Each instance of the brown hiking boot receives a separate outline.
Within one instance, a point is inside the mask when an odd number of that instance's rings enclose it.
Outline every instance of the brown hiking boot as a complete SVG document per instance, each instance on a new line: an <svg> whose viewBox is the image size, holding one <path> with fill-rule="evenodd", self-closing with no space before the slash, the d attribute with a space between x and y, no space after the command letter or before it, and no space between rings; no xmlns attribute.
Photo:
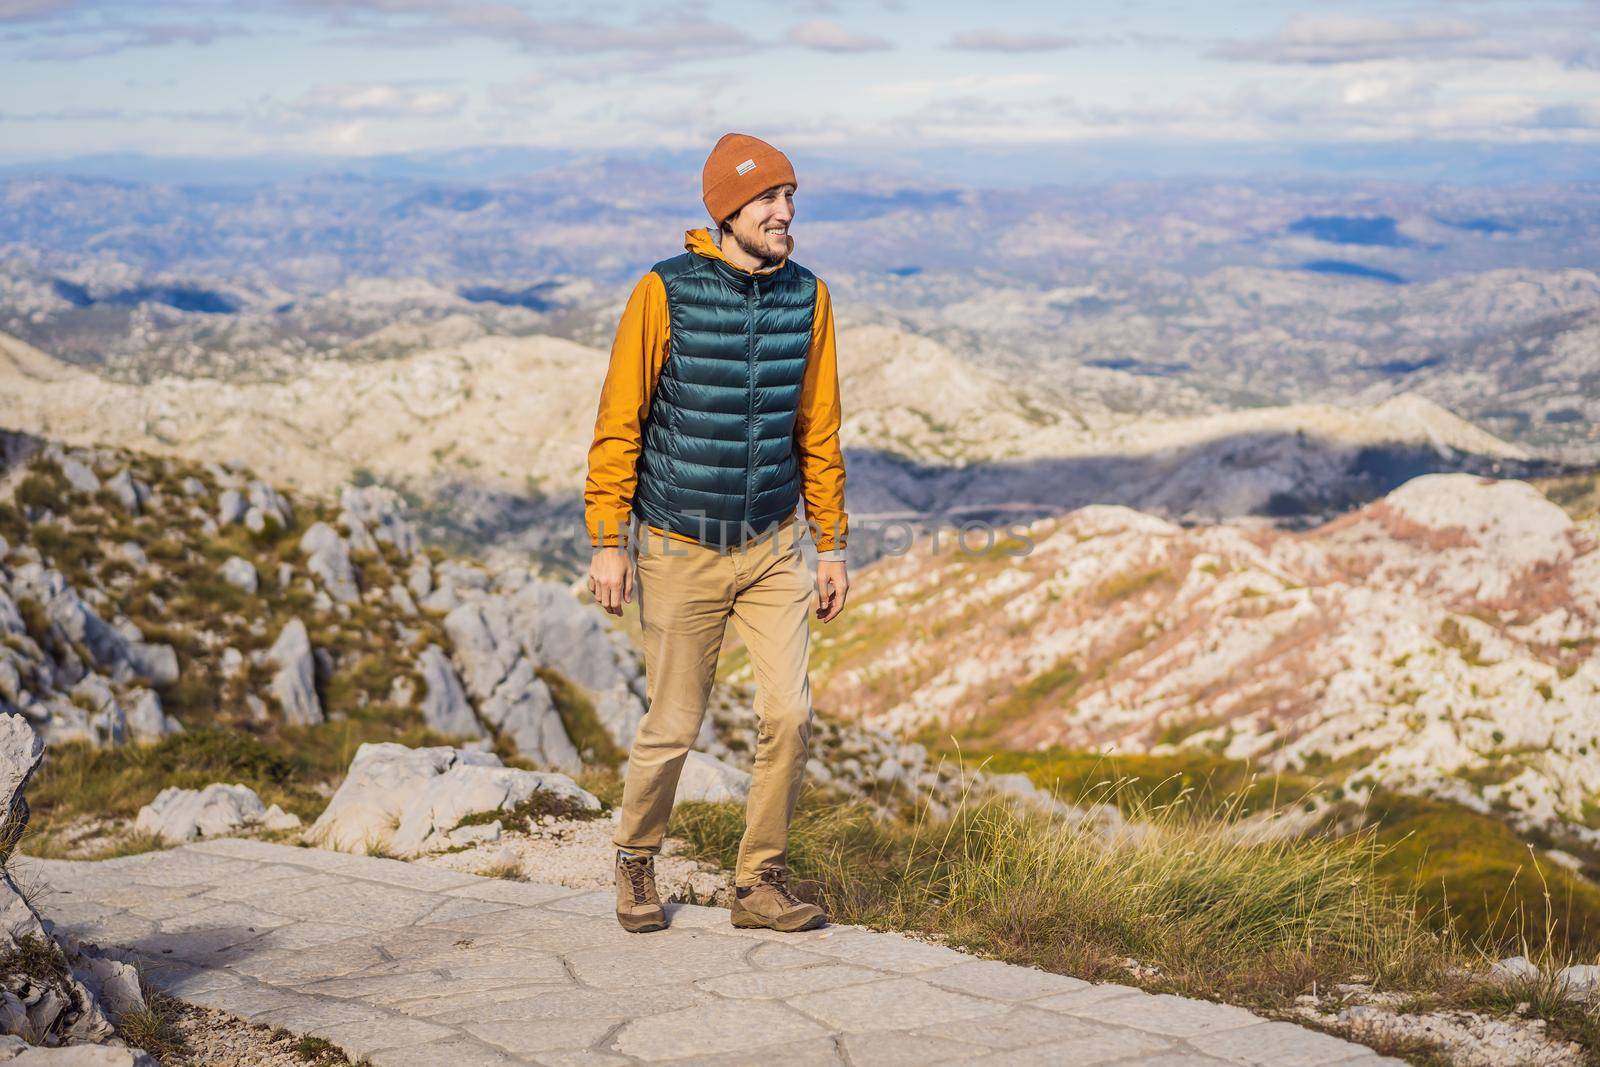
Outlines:
<svg viewBox="0 0 1600 1067"><path fill-rule="evenodd" d="M736 888L730 910L732 925L742 928L766 928L786 932L794 932L816 928L827 923L827 913L818 905L807 903L794 896L788 888L785 871L780 868L770 868L760 872L760 882L752 888Z"/></svg>
<svg viewBox="0 0 1600 1067"><path fill-rule="evenodd" d="M615 867L617 892L616 916L623 928L631 932L651 932L665 929L668 924L656 888L652 855L635 856L618 849Z"/></svg>

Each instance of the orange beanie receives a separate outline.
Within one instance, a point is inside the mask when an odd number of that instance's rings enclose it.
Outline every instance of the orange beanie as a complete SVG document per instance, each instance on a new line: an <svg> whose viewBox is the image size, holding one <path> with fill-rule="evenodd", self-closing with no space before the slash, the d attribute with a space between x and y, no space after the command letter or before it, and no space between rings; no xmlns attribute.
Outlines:
<svg viewBox="0 0 1600 1067"><path fill-rule="evenodd" d="M766 190L784 184L798 185L791 163L783 153L759 138L737 133L727 133L718 142L705 162L702 179L704 203L716 226L737 212L747 203Z"/></svg>

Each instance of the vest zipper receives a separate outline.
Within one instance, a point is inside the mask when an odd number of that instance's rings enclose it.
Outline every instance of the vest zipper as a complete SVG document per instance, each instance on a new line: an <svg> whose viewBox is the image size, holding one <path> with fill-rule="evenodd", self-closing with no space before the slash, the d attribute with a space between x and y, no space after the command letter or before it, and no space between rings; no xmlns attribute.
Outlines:
<svg viewBox="0 0 1600 1067"><path fill-rule="evenodd" d="M759 282L752 279L753 294L747 295L747 464L742 524L738 536L741 542L748 525L754 468L754 457L756 434L754 403L755 390L754 371L755 309L759 299Z"/></svg>

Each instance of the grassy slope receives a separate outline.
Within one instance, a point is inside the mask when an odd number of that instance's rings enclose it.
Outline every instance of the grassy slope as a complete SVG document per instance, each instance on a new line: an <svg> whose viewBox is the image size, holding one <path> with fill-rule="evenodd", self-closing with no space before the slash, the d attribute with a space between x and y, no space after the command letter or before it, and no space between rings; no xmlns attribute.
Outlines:
<svg viewBox="0 0 1600 1067"><path fill-rule="evenodd" d="M1347 810L1340 826L1355 822L1371 829L1379 850L1374 859L1374 872L1396 891L1415 894L1424 915L1437 925L1449 922L1461 935L1495 952L1514 952L1554 937L1556 949L1589 956L1600 950L1600 887L1545 858L1499 819L1445 801L1399 795L1379 790L1363 811ZM1107 756L1057 750L1040 753L996 752L965 756L995 772L1021 772L1068 801L1113 801L1124 807L1179 805L1200 819L1224 810L1243 815L1277 804L1294 804L1313 794L1331 796L1329 788L1312 776L1259 774L1246 763L1193 753L1165 756Z"/></svg>

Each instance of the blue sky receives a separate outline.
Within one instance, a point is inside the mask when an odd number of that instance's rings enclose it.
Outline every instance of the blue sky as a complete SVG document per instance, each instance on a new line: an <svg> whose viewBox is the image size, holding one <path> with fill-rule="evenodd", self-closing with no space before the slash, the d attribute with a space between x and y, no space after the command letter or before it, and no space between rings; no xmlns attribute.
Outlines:
<svg viewBox="0 0 1600 1067"><path fill-rule="evenodd" d="M537 3L508 0L218 0L151 3L80 0L0 0L0 163L128 151L175 155L369 154L486 145L528 145L585 150L703 148L729 128L754 133L786 149L872 158L874 150L1004 148L1095 142L1267 145L1288 140L1349 144L1480 141L1504 144L1600 143L1600 0L1440 1L1418 4L1234 0L1073 3L814 0L810 2Z"/></svg>

